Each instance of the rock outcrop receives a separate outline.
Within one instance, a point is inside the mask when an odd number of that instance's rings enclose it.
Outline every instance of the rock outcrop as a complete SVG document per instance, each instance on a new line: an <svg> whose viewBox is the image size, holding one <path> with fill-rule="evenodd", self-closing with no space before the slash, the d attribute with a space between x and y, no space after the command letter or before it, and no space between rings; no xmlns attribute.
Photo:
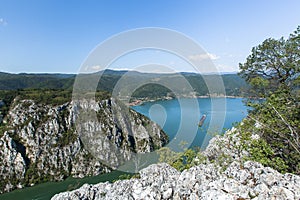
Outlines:
<svg viewBox="0 0 300 200"><path fill-rule="evenodd" d="M233 200L244 200L248 199L263 200L271 199L296 200L300 200L300 177L292 174L282 174L271 168L265 167L259 163L251 161L243 162L243 157L248 155L247 151L236 148L241 142L238 136L238 132L233 129L223 137L218 136L213 138L206 149L202 154L207 158L203 163L189 169L180 172L167 164L162 163L152 165L140 171L140 178L134 178L127 180L121 180L114 183L105 182L94 185L90 185L86 184L77 190L61 193L54 196L52 200L79 199L93 200L101 199L174 199ZM258 139L255 134L252 139Z"/></svg>
<svg viewBox="0 0 300 200"><path fill-rule="evenodd" d="M54 196L51 200L67 200L84 199L88 200L97 199L172 199L186 199L221 200L252 199L263 200L270 199L295 200L300 198L300 177L295 175L289 174L283 175L272 169L255 162L247 161L242 165L237 162L232 162L225 171L213 164L202 164L184 171L181 173L167 164L158 164L152 165L140 171L140 179L134 179L118 181L112 184L107 182L94 185L85 184L80 188L74 191L61 193Z"/></svg>
<svg viewBox="0 0 300 200"><path fill-rule="evenodd" d="M124 115L125 106L113 99L107 99L97 102L91 100L73 101L57 106L37 104L32 100L24 100L16 99L12 105L5 119L5 124L0 127L0 175L1 179L0 192L6 192L18 187L35 184L42 181L55 180L61 180L69 176L78 177L97 175L101 173L106 173L131 158L131 153L148 152L163 146L168 142L168 138L158 125L152 122L147 118L126 107L128 116ZM77 123L86 108L93 112L97 116L96 120L89 120L86 116L83 124ZM105 163L108 158L115 158L113 163ZM119 154L115 155L113 151L108 151L115 148L119 150ZM99 153L97 157L92 148L96 148ZM88 126L88 130L83 128ZM100 141L98 136L102 137Z"/></svg>

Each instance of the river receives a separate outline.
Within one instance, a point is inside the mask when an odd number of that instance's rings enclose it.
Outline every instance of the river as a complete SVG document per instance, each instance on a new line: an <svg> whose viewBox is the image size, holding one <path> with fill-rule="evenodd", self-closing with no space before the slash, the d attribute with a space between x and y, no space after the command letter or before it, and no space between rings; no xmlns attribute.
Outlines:
<svg viewBox="0 0 300 200"><path fill-rule="evenodd" d="M242 98L206 98L190 99L189 98L177 100L178 99L150 102L146 102L141 105L131 107L138 112L147 116L154 121L158 123L169 136L170 140L170 147L178 151L181 142L184 141L191 147L197 146L198 147L205 148L213 135L222 133L226 129L230 129L235 122L240 122L247 114L248 107L244 106ZM50 182L39 184L35 186L22 189L15 190L9 193L0 195L0 200L16 200L20 199L25 200L45 200L50 199L53 195L63 191L76 189L85 183L94 184L100 182L116 180L123 172L114 171L110 173L91 177L86 177L82 179L69 178L61 182ZM206 115L206 119L201 127L197 126L202 115Z"/></svg>
<svg viewBox="0 0 300 200"><path fill-rule="evenodd" d="M170 146L176 149L176 145L183 141L188 142L189 147L197 146L203 149L206 147L210 139L216 134L220 134L225 132L225 130L232 128L233 124L240 121L247 116L249 107L245 106L243 98L203 98L193 99L187 98L179 100L178 99L168 100L164 100L152 102L146 102L140 105L132 107L136 111L143 114L160 125L169 136L171 141L175 143ZM206 115L206 119L201 127L197 126L202 115Z"/></svg>

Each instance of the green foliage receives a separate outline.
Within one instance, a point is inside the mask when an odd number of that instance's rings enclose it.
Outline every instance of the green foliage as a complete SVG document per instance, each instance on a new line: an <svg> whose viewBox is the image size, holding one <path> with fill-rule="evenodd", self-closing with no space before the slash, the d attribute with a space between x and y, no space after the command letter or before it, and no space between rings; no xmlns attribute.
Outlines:
<svg viewBox="0 0 300 200"><path fill-rule="evenodd" d="M185 151L181 152L176 152L167 147L164 147L158 150L159 158L159 162L163 162L167 163L176 169L180 171L187 169L205 162L206 161L206 157L204 157L201 153L199 149L185 149Z"/></svg>
<svg viewBox="0 0 300 200"><path fill-rule="evenodd" d="M95 94L95 100L98 101L109 99L111 96L109 92L105 91L96 91Z"/></svg>
<svg viewBox="0 0 300 200"><path fill-rule="evenodd" d="M182 153L179 153L176 160L172 163L172 166L180 171L182 171L186 169L188 169L193 166L195 166L194 162L193 161L196 157L197 156L197 152L195 150L191 149L188 149Z"/></svg>
<svg viewBox="0 0 300 200"><path fill-rule="evenodd" d="M264 165L265 166L269 166L277 170L282 173L288 172L287 171L288 167L282 158L276 156L274 151L268 143L263 139L260 139L256 140L252 140L251 143L249 150L250 154L251 155L249 159L255 161L256 161Z"/></svg>
<svg viewBox="0 0 300 200"><path fill-rule="evenodd" d="M0 89L3 90L8 90L29 89L71 89L74 81L74 75L66 74L17 74L1 73L0 71Z"/></svg>
<svg viewBox="0 0 300 200"><path fill-rule="evenodd" d="M252 53L247 59L246 63L240 64L241 74L252 87L252 91L254 95L264 97L264 101L250 101L247 103L254 108L249 115L246 123L241 126L250 134L254 133L259 134L261 139L251 143L251 159L258 161L267 166L270 166L282 172L290 172L300 174L300 170L299 166L300 160L300 99L299 95L300 59L300 25L295 32L290 35L288 39L280 38L279 40L271 39L267 39L260 45L252 49Z"/></svg>
<svg viewBox="0 0 300 200"><path fill-rule="evenodd" d="M29 184L28 185L35 182L35 181L32 180L36 179L34 178L39 176L36 174L36 168L35 170L36 166L34 165L30 165L28 169L26 170L25 177L25 182Z"/></svg>
<svg viewBox="0 0 300 200"><path fill-rule="evenodd" d="M220 90L220 86L213 87L212 85L211 91L208 91L207 84L206 82L216 82L220 77L216 75L203 75L188 73L181 73L182 76L168 75L157 75L153 77L147 77L151 75L143 75L147 78L155 82L155 80L163 81L166 85L171 85L177 90L175 91L171 90L161 85L154 83L147 84L142 86L136 90L134 92L132 95L133 99L140 98L160 98L168 96L174 97L176 92L177 95L192 95L187 92L193 92L197 95L206 95L210 93L220 94L225 96L224 91ZM228 74L224 75L220 75L223 80L226 95L239 96L243 96L246 94L242 91L248 87L245 81L241 78L235 74ZM190 85L192 89L186 88L182 83L182 78L184 78ZM127 83L132 85L132 82Z"/></svg>
<svg viewBox="0 0 300 200"><path fill-rule="evenodd" d="M23 89L25 90L10 91L6 91L0 90L0 100L4 101L4 106L0 107L0 111L3 113L6 113L13 102L14 99L17 99L18 101L25 100L32 100L36 103L38 104L53 105L61 105L65 103L70 102L72 98L72 91L70 90L56 89ZM109 93L104 91L97 91L93 92L84 92L79 95L81 96L77 96L75 97L82 98L94 98L98 101L100 100L107 99L111 96L110 95ZM30 106L30 102L26 102L22 105L26 107Z"/></svg>
<svg viewBox="0 0 300 200"><path fill-rule="evenodd" d="M192 73L182 73L180 77L178 74L159 74L143 73L123 71L117 71L107 70L101 74L101 78L97 86L97 90L106 91L110 93L114 90L115 86L122 77L124 84L122 89L128 94L132 94L132 91L128 89L132 85L147 79L154 84L146 84L136 90L132 96L135 98L143 98L147 97L154 98L160 98L170 94L170 89L154 83L162 80L166 83L172 84L175 88L179 88L181 92L186 90L180 82L183 77L191 86L194 92L195 92L199 95L207 95L209 92L204 80L213 82L219 76L215 75L203 75ZM14 90L35 89L58 90L72 90L75 78L75 75L65 74L15 74L1 73L0 71L0 90ZM221 76L224 83L226 94L239 96L244 95L243 88L247 88L247 85L244 80L235 74L226 74ZM79 74L77 77L84 86L80 89L85 92L99 79L100 73L95 73L91 74ZM212 93L220 93L218 86ZM126 72L127 80L124 79L124 75Z"/></svg>
<svg viewBox="0 0 300 200"><path fill-rule="evenodd" d="M9 129L6 125L0 124L0 137L2 137L5 131L8 131Z"/></svg>
<svg viewBox="0 0 300 200"><path fill-rule="evenodd" d="M5 187L10 181L10 179L6 178L2 178L0 182L0 190L2 190L3 191Z"/></svg>
<svg viewBox="0 0 300 200"><path fill-rule="evenodd" d="M35 101L35 103L39 104L56 105L60 105L70 101L72 96L72 92L71 90L51 89L25 89L27 90L6 91L0 90L0 100L4 100L5 106L1 107L0 110L1 112L6 114L9 108L12 104L14 99L18 100L18 101L14 103L17 103L22 100L26 99L27 100L31 100ZM24 103L25 108L26 107L30 106L30 104L31 103L28 102Z"/></svg>
<svg viewBox="0 0 300 200"><path fill-rule="evenodd" d="M72 92L69 90L44 90L36 89L34 90L24 90L19 92L18 96L20 100L23 99L27 99L32 100L36 103L38 104L55 105L61 105L70 101L71 99Z"/></svg>
<svg viewBox="0 0 300 200"><path fill-rule="evenodd" d="M123 174L118 177L119 180L123 180L130 179L132 176L132 174Z"/></svg>
<svg viewBox="0 0 300 200"><path fill-rule="evenodd" d="M260 128L255 128L255 120L248 118L249 119L245 119L242 123L237 126L236 126L239 133L239 137L240 141L238 144L234 145L235 150L237 150L237 153L241 153L244 151L250 152L249 156L243 158L244 161L250 160L258 162L264 165L264 166L268 166L273 168L282 173L284 173L288 172L288 164L286 161L276 154L273 147L262 137L256 138L255 139L251 137L255 134L259 133Z"/></svg>
<svg viewBox="0 0 300 200"><path fill-rule="evenodd" d="M61 134L63 135L60 137L59 138L57 144L55 146L63 147L74 142L78 137L78 136L74 131L74 129L70 129L65 132Z"/></svg>
<svg viewBox="0 0 300 200"><path fill-rule="evenodd" d="M299 139L300 129L300 111L299 98L293 97L288 93L282 92L276 92L266 99L266 101L256 105L252 115L255 120L257 124L260 124L258 132L259 131L263 139L270 144L274 153L277 157L282 159L288 167L287 172L300 173L299 168L297 168L298 163L300 163L300 143Z"/></svg>
<svg viewBox="0 0 300 200"><path fill-rule="evenodd" d="M13 103L13 101L18 94L20 92L16 91L6 91L0 90L0 101L1 99L4 105L0 106L0 114L4 117L6 116L12 103Z"/></svg>
<svg viewBox="0 0 300 200"><path fill-rule="evenodd" d="M120 180L128 180L132 178L140 178L140 175L137 173L126 173L119 175L120 176L116 179L112 180L113 183Z"/></svg>
<svg viewBox="0 0 300 200"><path fill-rule="evenodd" d="M167 147L163 147L161 148L157 151L159 155L159 162L164 162L170 164L172 164L177 159L178 153L175 153L177 152L171 150L171 149Z"/></svg>
<svg viewBox="0 0 300 200"><path fill-rule="evenodd" d="M300 62L300 53L299 49L300 45L300 25L295 32L290 35L288 39L281 38L277 40L272 38L267 39L261 44L253 48L251 54L247 59L245 63L239 65L241 70L239 74L246 79L246 80L252 87L252 93L258 96L267 97L271 93L279 89L287 89L291 91L299 88Z"/></svg>
<svg viewBox="0 0 300 200"><path fill-rule="evenodd" d="M36 184L46 182L53 180L54 180L52 175L48 175L44 174L37 169L37 167L36 163L31 163L27 169L25 173L25 177L23 181L23 182L26 186L30 186L32 184Z"/></svg>
<svg viewBox="0 0 300 200"><path fill-rule="evenodd" d="M147 84L141 87L134 91L134 93L132 95L133 98L149 98L153 99L154 98L158 98L168 96L168 93L172 92L171 91L171 90L165 87L158 84L154 84L150 83L152 84Z"/></svg>

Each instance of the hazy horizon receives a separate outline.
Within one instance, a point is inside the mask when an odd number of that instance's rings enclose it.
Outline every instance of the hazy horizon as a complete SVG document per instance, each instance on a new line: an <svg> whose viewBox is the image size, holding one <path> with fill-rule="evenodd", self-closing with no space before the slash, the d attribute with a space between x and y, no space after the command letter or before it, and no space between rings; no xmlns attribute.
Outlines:
<svg viewBox="0 0 300 200"><path fill-rule="evenodd" d="M233 72L215 72L201 73L193 71L189 71L171 72L154 72L140 71L132 69L107 69L96 72L84 73L72 73L54 72L14 72L0 71L0 73L15 74L15 75L28 74L34 74L38 75L47 74L51 75L56 74L65 74L69 75L88 74L92 74L102 72L106 70L109 70L119 72L137 72L143 74L167 74L184 73L188 73L204 75L223 74L237 74L238 72L239 71Z"/></svg>

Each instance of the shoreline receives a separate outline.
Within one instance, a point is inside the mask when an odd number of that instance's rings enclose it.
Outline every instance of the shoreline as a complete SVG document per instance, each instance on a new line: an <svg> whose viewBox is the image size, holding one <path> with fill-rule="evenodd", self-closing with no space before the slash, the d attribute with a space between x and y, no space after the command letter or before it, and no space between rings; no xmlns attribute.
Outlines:
<svg viewBox="0 0 300 200"><path fill-rule="evenodd" d="M255 99L250 97L237 96L233 96L229 95L230 96L220 95L202 95L200 96L182 96L178 98L172 97L163 97L154 99L144 98L135 99L127 104L129 106L138 106L148 102L163 101L176 99L183 98L192 99L192 98L196 99L213 98L228 98L232 99L237 98L246 98ZM260 99L262 98L257 98Z"/></svg>

